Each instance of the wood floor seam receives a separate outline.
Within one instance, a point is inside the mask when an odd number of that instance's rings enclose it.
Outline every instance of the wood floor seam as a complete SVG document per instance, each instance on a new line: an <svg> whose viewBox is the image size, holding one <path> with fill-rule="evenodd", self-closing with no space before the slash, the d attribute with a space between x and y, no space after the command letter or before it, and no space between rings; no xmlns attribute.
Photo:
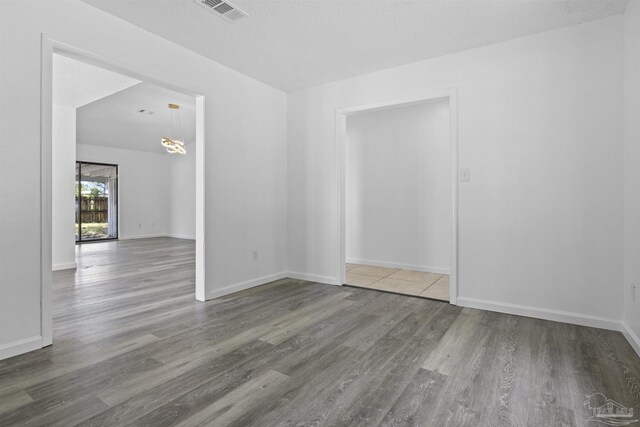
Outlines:
<svg viewBox="0 0 640 427"><path fill-rule="evenodd" d="M640 414L640 360L621 333L454 306L440 301L357 287L338 287L287 278L204 302L194 300L195 246L192 242L168 237L83 245L76 270L54 273L54 346L0 361L0 425L167 426L179 425L248 426L492 426L497 425L588 426L593 412L585 403L586 396L603 396Z"/></svg>

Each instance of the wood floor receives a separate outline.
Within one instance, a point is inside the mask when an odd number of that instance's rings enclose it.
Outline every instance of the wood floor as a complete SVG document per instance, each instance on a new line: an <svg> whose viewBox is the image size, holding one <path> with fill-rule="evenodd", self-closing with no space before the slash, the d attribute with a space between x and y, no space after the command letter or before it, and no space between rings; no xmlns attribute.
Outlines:
<svg viewBox="0 0 640 427"><path fill-rule="evenodd" d="M587 421L592 412L585 404L586 396L596 392L640 412L640 360L620 333L456 307L446 303L362 289L330 286L294 280L280 281L205 303L194 302L194 244L189 241L165 238L80 245L78 271L55 274L54 346L0 362L0 425L104 425L321 426L487 426L504 425L545 426L598 425Z"/></svg>

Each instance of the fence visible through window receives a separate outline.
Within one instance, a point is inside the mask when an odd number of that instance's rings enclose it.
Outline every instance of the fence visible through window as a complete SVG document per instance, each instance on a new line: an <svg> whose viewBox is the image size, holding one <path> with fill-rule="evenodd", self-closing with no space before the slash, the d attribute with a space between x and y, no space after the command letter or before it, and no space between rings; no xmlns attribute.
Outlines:
<svg viewBox="0 0 640 427"><path fill-rule="evenodd" d="M112 239L116 239L118 235L117 189L118 181L118 165L84 162L76 162L76 242Z"/></svg>

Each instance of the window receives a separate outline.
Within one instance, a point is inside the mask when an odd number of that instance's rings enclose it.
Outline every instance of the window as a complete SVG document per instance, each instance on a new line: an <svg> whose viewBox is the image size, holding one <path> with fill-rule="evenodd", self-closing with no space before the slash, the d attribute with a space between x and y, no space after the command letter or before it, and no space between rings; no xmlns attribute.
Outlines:
<svg viewBox="0 0 640 427"><path fill-rule="evenodd" d="M83 162L76 162L76 228L75 234L76 242L114 239L118 239L118 213L117 205L118 165Z"/></svg>

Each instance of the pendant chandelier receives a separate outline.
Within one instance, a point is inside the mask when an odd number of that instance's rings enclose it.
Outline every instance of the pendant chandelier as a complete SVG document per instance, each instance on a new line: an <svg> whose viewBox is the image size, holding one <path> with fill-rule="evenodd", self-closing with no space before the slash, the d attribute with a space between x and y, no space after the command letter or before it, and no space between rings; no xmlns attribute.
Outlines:
<svg viewBox="0 0 640 427"><path fill-rule="evenodd" d="M180 106L176 104L167 104L170 111L170 126L168 136L162 137L162 144L169 154L187 154L183 140L179 136L182 131L181 127L180 112L179 110Z"/></svg>

